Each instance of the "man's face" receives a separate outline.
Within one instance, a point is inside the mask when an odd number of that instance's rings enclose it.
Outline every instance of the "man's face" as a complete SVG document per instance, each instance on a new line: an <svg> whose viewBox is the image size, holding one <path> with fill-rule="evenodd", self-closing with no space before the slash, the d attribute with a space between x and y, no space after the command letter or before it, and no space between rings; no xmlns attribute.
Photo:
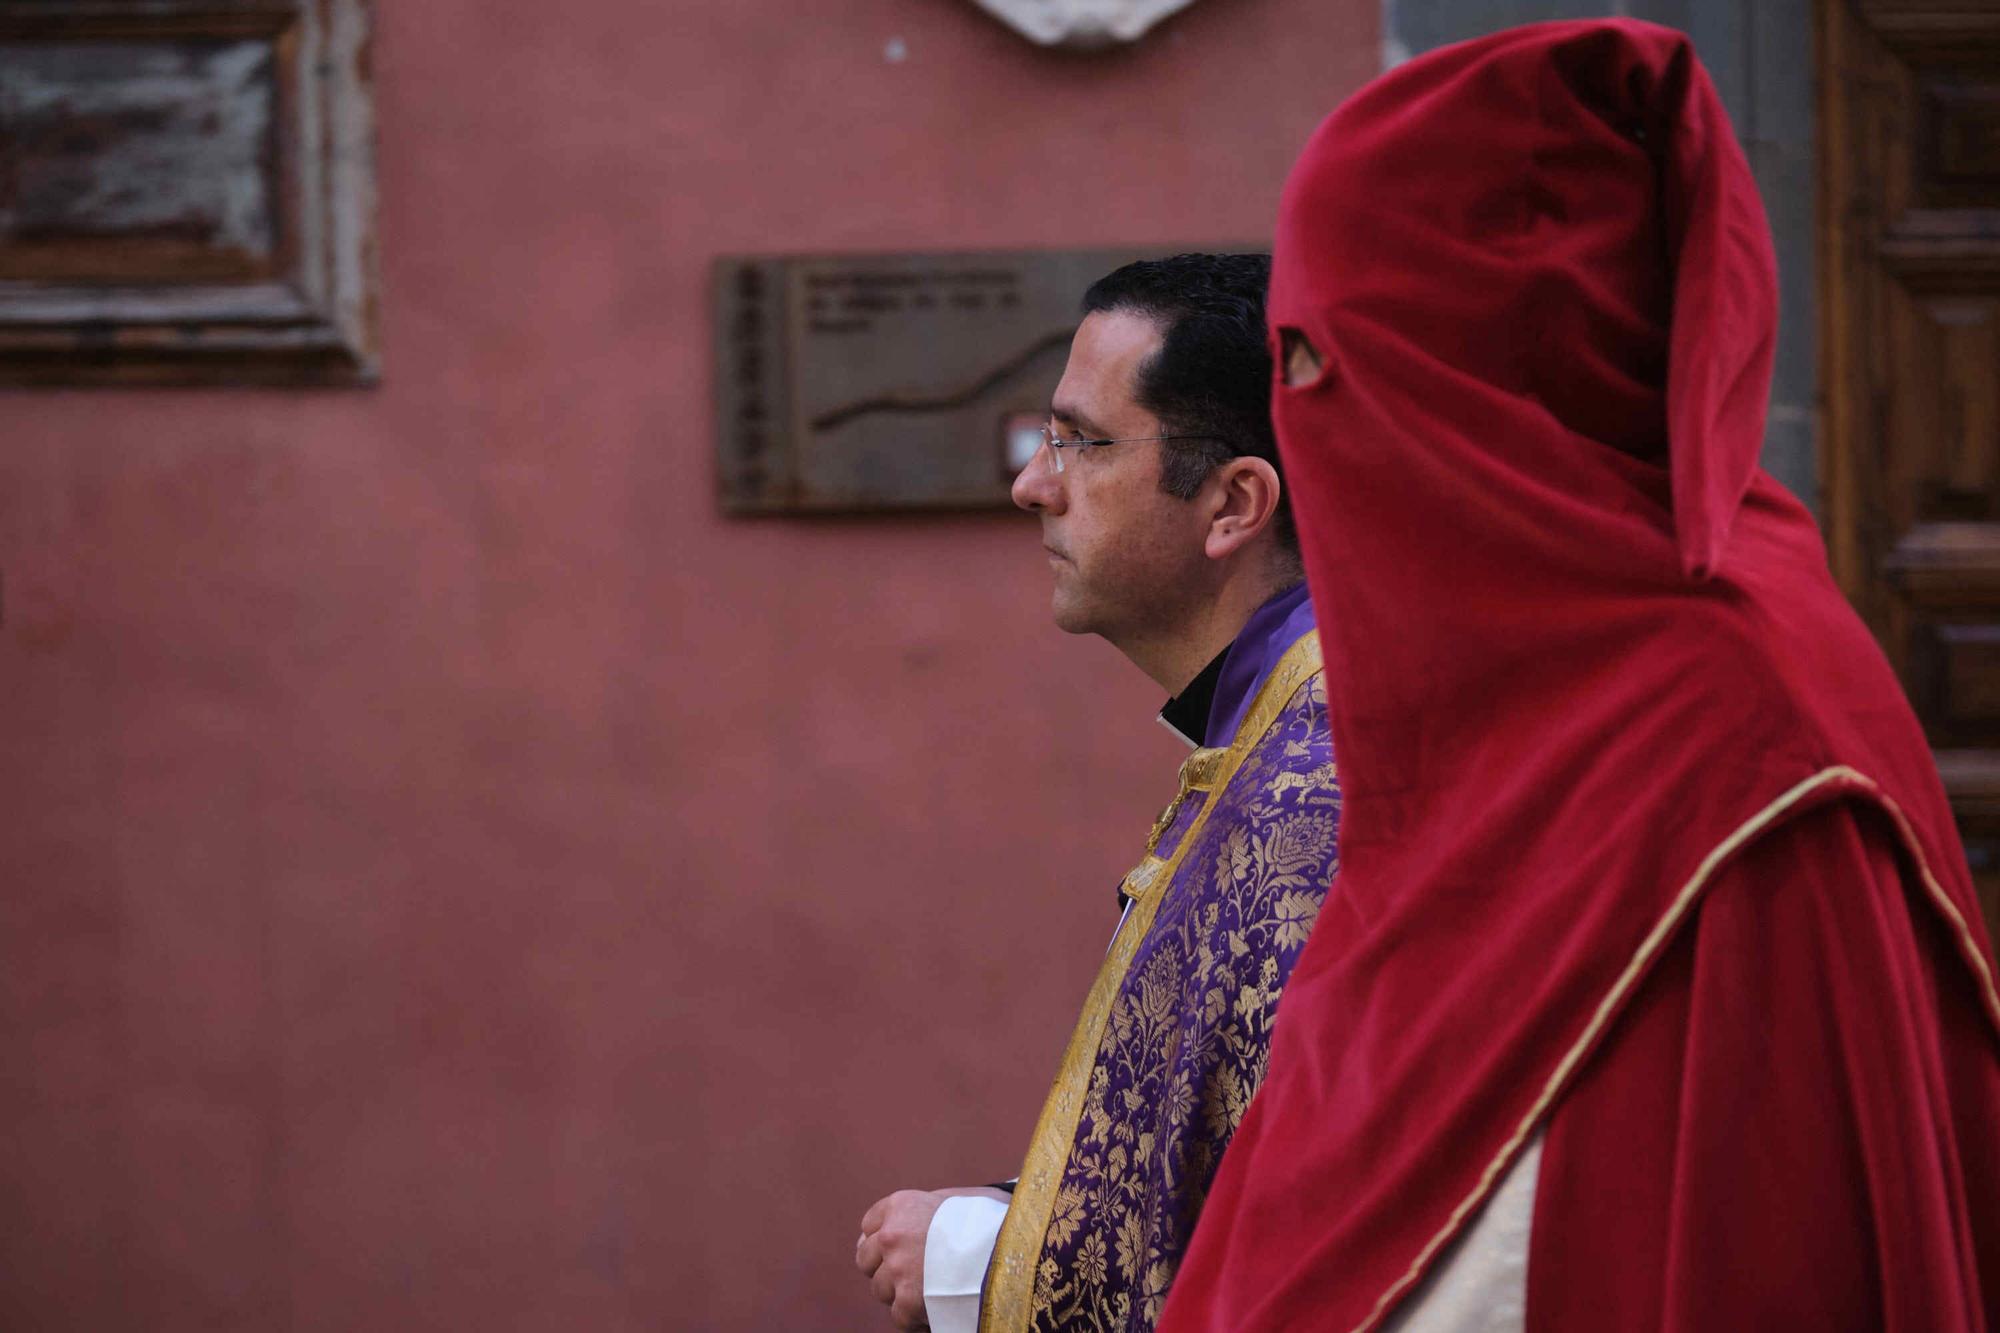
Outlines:
<svg viewBox="0 0 2000 1333"><path fill-rule="evenodd" d="M1205 531L1198 506L1161 490L1161 444L1147 438L1169 433L1134 399L1137 371L1162 342L1161 329L1149 316L1114 310L1087 315L1076 333L1065 372L1051 402L1052 425L1063 438L1140 439L1106 446L1065 450L1060 474L1048 449L1040 451L1016 480L1011 495L1018 506L1039 513L1054 580L1052 610L1057 626L1070 633L1097 633L1120 647L1172 632L1202 595L1209 572L1203 550Z"/></svg>

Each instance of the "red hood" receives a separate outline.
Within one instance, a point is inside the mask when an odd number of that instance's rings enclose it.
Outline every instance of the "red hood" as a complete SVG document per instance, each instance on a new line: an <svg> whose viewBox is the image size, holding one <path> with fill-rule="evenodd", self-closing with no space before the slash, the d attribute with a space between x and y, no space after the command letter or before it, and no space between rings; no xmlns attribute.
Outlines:
<svg viewBox="0 0 2000 1333"><path fill-rule="evenodd" d="M1285 190L1269 308L1274 331L1303 330L1326 361L1314 386L1275 391L1280 442L1324 646L1334 738L1344 790L1340 877L1291 982L1274 1036L1269 1077L1229 1152L1162 1328L1371 1327L1418 1278L1551 1109L1723 861L1772 827L1826 800L1863 800L1892 810L1994 1012L1989 953L1952 821L1926 743L1882 655L1834 587L1811 516L1757 467L1775 326L1774 264L1760 200L1712 85L1681 34L1635 22L1544 24L1441 50L1384 75L1336 111L1313 137Z"/></svg>

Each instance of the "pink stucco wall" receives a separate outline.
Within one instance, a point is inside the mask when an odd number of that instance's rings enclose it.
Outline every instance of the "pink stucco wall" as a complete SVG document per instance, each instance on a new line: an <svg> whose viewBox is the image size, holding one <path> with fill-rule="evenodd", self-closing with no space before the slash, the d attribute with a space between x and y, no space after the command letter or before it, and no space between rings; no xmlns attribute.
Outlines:
<svg viewBox="0 0 2000 1333"><path fill-rule="evenodd" d="M1156 691L1108 648L1053 631L1033 524L1015 516L727 523L712 501L705 271L718 251L1139 245L1267 234L1280 178L1311 124L1377 62L1375 0L1206 0L1130 52L1084 58L1037 51L961 0L506 3L430 0L377 5L384 383L353 392L8 392L0 413L0 1328L93 1329L886 1329L849 1265L859 1212L882 1191L1009 1175L1113 918L1112 889L1172 785L1178 750L1150 719Z"/></svg>

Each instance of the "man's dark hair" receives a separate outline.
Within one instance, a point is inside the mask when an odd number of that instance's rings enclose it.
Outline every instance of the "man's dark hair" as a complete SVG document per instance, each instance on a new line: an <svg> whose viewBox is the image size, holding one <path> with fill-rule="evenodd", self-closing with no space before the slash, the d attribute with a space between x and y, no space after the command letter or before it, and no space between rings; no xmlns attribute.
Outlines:
<svg viewBox="0 0 2000 1333"><path fill-rule="evenodd" d="M1082 297L1083 314L1126 312L1148 316L1162 328L1162 346L1137 370L1136 401L1157 417L1167 433L1205 437L1162 443L1162 487L1177 498L1191 499L1214 470L1233 456L1261 457L1282 473L1270 412L1273 366L1265 332L1265 301L1272 266L1268 254L1189 254L1127 264L1095 282ZM1297 554L1297 538L1287 495L1282 493L1273 524L1282 549Z"/></svg>

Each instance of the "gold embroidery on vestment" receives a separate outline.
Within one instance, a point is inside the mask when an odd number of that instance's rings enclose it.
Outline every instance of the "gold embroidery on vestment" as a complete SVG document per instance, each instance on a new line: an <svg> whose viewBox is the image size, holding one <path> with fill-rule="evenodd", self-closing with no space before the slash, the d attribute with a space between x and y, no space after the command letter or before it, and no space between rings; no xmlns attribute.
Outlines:
<svg viewBox="0 0 2000 1333"><path fill-rule="evenodd" d="M1189 976L1203 984L1229 960L1214 958L1205 932L1197 930L1194 957L1162 940L1128 993L1130 966L1152 927L1167 885L1199 841L1217 793L1228 786L1303 684L1315 692L1321 664L1317 632L1308 632L1289 649L1265 681L1228 749L1197 749L1182 766L1179 792L1153 827L1146 856L1125 881L1132 903L1093 984L1039 1119L996 1247L982 1304L981 1330L1026 1330L1043 1318L1082 1325L1081 1306L1117 1276L1127 1290L1108 1293L1108 1317L1122 1325L1134 1299L1156 1318L1179 1258L1162 1254L1137 1191L1162 1147L1152 1132L1134 1129L1129 1105L1107 1106L1109 1079L1099 1060L1112 1060L1131 1073L1140 1059L1165 1070L1157 1049L1171 1038ZM1183 1069L1172 1072L1155 1103L1176 1143L1190 1123L1233 1132L1264 1070L1269 1012L1278 990L1275 956L1236 989L1218 984L1207 995L1205 1040L1231 1045L1211 1085L1198 1095ZM1275 941L1302 939L1317 913L1300 867L1327 858L1335 831L1330 808L1270 820L1256 832L1234 828L1219 850L1215 874L1255 880L1272 904L1257 927ZM1095 1231L1081 1241L1070 1266L1046 1252L1073 1239L1091 1198L1108 1194L1127 1200L1109 1244ZM1189 799L1203 799L1203 805L1165 859L1153 854ZM1159 1163L1171 1179L1212 1173L1209 1145L1195 1141L1197 1160ZM1260 779L1265 798L1296 789L1298 782L1276 786L1284 771ZM1239 931L1222 946L1238 957L1249 948ZM1141 1096L1136 1077L1119 1094L1128 1099ZM1064 1183L1074 1156L1082 1184Z"/></svg>

